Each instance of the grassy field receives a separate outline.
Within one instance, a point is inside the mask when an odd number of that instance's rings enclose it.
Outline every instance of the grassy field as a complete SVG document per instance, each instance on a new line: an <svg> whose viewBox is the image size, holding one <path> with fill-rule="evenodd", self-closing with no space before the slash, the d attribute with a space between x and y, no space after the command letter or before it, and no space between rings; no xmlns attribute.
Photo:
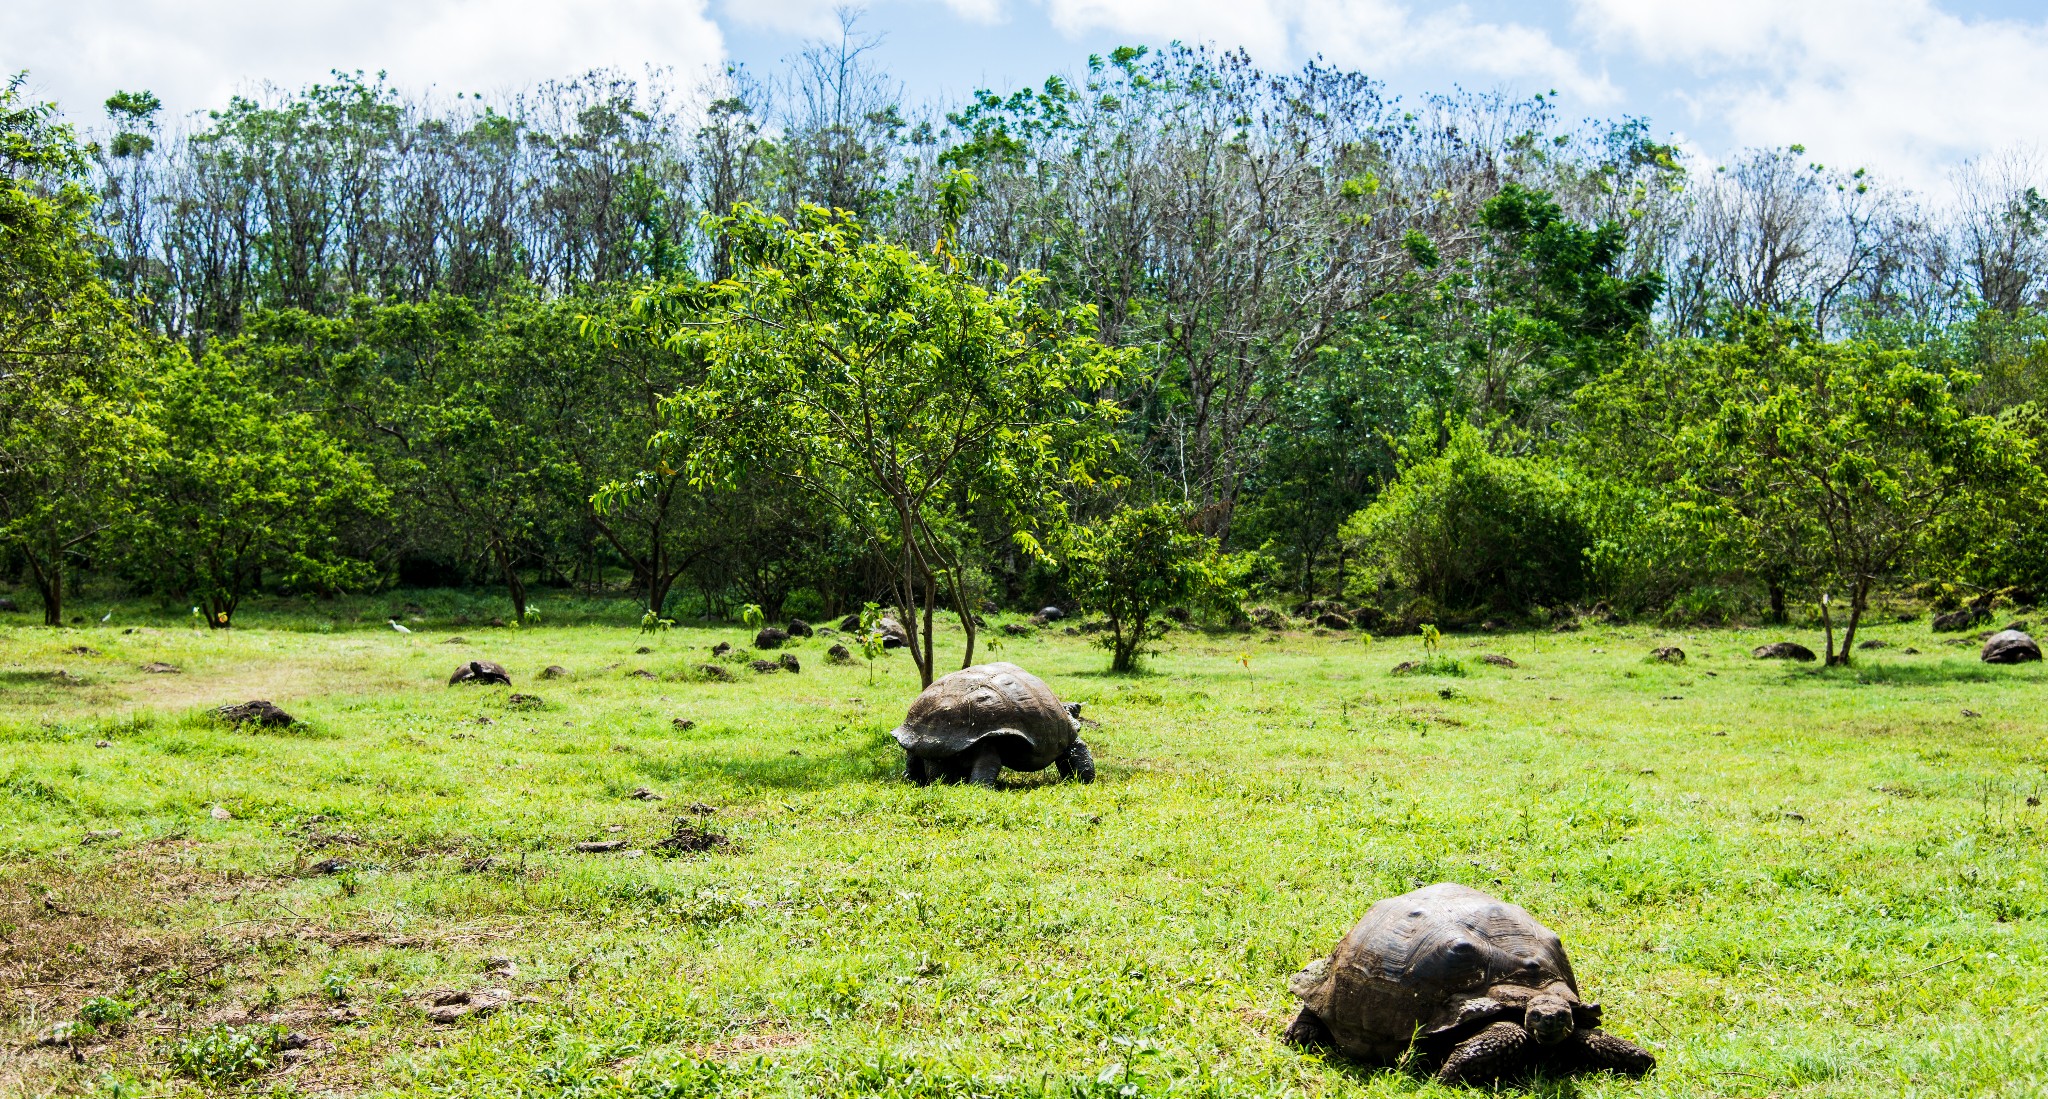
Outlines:
<svg viewBox="0 0 2048 1099"><path fill-rule="evenodd" d="M0 1092L141 1095L197 1092L451 1096L1358 1096L1449 1092L1295 1051L1275 1041L1294 1009L1284 981L1381 897L1440 879L1468 883L1523 905L1562 934L1589 997L1661 1062L1650 1078L1537 1082L1551 1096L2016 1096L2048 1093L2048 905L2042 837L2048 675L2040 665L1993 669L1915 625L1881 626L1861 668L1828 672L1748 659L1747 648L1785 633L1617 628L1446 637L1461 674L1390 675L1420 644L1346 636L1176 633L1144 677L1107 677L1105 653L1052 630L1001 650L1085 705L1102 779L1087 788L1012 774L1000 791L906 784L889 731L917 690L908 659L827 667L824 637L797 645L802 671L707 682L688 672L741 630L682 629L660 638L554 619L527 631L448 625L423 612L411 637L355 622L211 633L170 626L0 631ZM222 728L207 708L254 698L275 700L302 720L282 732ZM535 704L444 682L460 660L500 660ZM503 1011L441 1025L422 1011L437 993L508 990ZM667 858L652 847L681 820L726 837L726 846ZM573 844L614 837L628 851L578 854ZM1684 667L1645 659L1671 643L1691 655ZM273 1048L284 1030L310 1039L300 1051Z"/></svg>

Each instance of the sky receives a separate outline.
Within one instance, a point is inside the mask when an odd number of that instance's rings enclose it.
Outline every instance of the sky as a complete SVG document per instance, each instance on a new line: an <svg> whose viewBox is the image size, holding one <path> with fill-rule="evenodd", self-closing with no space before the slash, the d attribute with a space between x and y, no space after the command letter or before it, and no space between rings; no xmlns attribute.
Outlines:
<svg viewBox="0 0 2048 1099"><path fill-rule="evenodd" d="M1801 144L1830 167L1863 167L1915 189L1935 192L1963 161L2048 146L2048 10L2043 0L1394 0L869 0L860 27L883 38L876 55L914 99L957 98L981 86L1003 91L1081 69L1091 52L1178 40L1244 48L1266 66L1295 66L1315 56L1372 74L1404 98L1458 87L1525 94L1556 92L1565 118L1636 116L1711 162L1749 146ZM0 71L29 71L32 92L57 101L75 121L97 122L98 104L116 89L156 91L174 116L203 110L267 82L296 87L338 70L383 71L402 88L499 93L598 67L669 66L688 74L734 60L766 73L813 38L837 32L833 0L137 0L0 0Z"/></svg>

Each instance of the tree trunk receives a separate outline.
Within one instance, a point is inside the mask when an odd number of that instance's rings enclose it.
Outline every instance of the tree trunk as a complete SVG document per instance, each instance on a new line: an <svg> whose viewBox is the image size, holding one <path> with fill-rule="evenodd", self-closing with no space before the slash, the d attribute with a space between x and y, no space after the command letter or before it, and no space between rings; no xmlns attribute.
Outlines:
<svg viewBox="0 0 2048 1099"><path fill-rule="evenodd" d="M32 553L25 553L37 590L43 601L45 627L62 626L62 577L61 564L55 561L46 566Z"/></svg>
<svg viewBox="0 0 2048 1099"><path fill-rule="evenodd" d="M1828 596L1823 594L1819 602L1820 610L1825 632L1825 665L1832 666L1839 663L1834 646L1834 633Z"/></svg>
<svg viewBox="0 0 2048 1099"><path fill-rule="evenodd" d="M1776 624L1782 624L1787 621L1786 593L1780 581L1773 579L1767 581L1770 605L1769 622Z"/></svg>
<svg viewBox="0 0 2048 1099"><path fill-rule="evenodd" d="M493 547L515 611L515 621L523 625L526 620L528 607L527 594L523 581L519 575L515 560L507 548L500 544Z"/></svg>
<svg viewBox="0 0 2048 1099"><path fill-rule="evenodd" d="M1852 593L1851 615L1843 637L1840 662L1845 667L1852 665L1852 652L1855 636L1860 623L1861 616L1866 608L1868 597L1868 584L1859 583Z"/></svg>

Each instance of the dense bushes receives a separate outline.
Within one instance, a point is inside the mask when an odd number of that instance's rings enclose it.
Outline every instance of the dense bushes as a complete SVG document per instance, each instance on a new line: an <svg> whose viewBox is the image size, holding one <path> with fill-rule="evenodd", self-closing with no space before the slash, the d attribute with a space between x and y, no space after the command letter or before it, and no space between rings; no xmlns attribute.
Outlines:
<svg viewBox="0 0 2048 1099"><path fill-rule="evenodd" d="M1586 583L1586 550L1592 541L1570 482L1538 460L1494 455L1477 429L1460 426L1440 454L1412 461L1380 497L1345 523L1344 538L1364 569L1354 577L1351 595L1361 601L1391 591L1424 596L1441 610L1512 609L1577 600Z"/></svg>

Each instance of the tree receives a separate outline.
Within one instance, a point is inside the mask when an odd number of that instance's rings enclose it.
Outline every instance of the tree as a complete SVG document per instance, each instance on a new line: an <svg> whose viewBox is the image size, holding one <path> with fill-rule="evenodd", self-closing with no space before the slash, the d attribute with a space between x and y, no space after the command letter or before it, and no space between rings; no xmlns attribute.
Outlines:
<svg viewBox="0 0 2048 1099"><path fill-rule="evenodd" d="M697 348L708 366L704 382L668 402L669 427L655 440L663 461L690 468L701 482L732 483L746 470L773 472L832 506L877 550L893 557L892 586L923 682L933 680L933 616L942 594L952 603L968 636L963 666L972 662L976 633L969 578L971 555L958 516L969 506L993 508L1012 521L1021 545L1042 553L1032 529L1056 528L1066 513L1059 486L1088 476L1091 460L1106 444L1096 429L1113 419L1114 409L1094 397L1119 371L1123 359L1091 338L1091 310L1048 307L1043 280L1033 274L990 271L993 289L972 280L942 237L935 263L904 247L872 241L850 217L806 205L795 222L744 208L720 225L733 244L735 276L708 287L678 282L644 296L641 309L667 326L676 345Z"/></svg>
<svg viewBox="0 0 2048 1099"><path fill-rule="evenodd" d="M1110 628L1100 643L1112 652L1111 672L1135 672L1150 643L1158 637L1161 614L1175 605L1197 610L1236 604L1242 593L1242 564L1221 553L1215 540L1191 528L1186 511L1157 503L1147 507L1123 510L1093 525L1075 530L1067 561L1070 588L1083 608L1105 616Z"/></svg>
<svg viewBox="0 0 2048 1099"><path fill-rule="evenodd" d="M80 182L85 159L70 130L56 121L54 106L22 101L18 76L0 88L0 543L12 547L26 562L41 595L46 625L61 625L65 577L72 559L120 516L128 501L132 456L146 447L147 430L138 418L137 369L149 353L126 308L100 276L89 222L94 200Z"/></svg>
<svg viewBox="0 0 2048 1099"><path fill-rule="evenodd" d="M1584 554L1590 540L1570 484L1540 460L1493 454L1479 429L1458 424L1441 454L1421 453L1410 458L1395 481L1373 503L1346 522L1342 533L1363 566L1359 588L1374 580L1428 597L1438 608L1448 611L1489 606L1508 611L1577 598L1584 586Z"/></svg>
<svg viewBox="0 0 2048 1099"><path fill-rule="evenodd" d="M1877 583L1900 574L1942 566L1943 535L2018 496L2033 498L2032 442L2000 421L1969 412L1964 400L1976 378L1950 366L1860 342L1826 343L1797 321L1751 319L1724 341L1686 341L1640 356L1587 390L1580 400L1590 434L1632 454L1626 463L1656 485L1670 504L1693 517L1692 529L1725 560L1742 560L1808 588L1828 630L1829 664L1851 664L1855 635ZM1832 619L1835 595L1846 595L1850 613L1838 649Z"/></svg>
<svg viewBox="0 0 2048 1099"><path fill-rule="evenodd" d="M263 584L305 592L331 592L366 583L376 575L372 565L347 553L338 534L358 513L382 511L389 497L362 461L345 453L309 414L291 411L238 361L216 351L199 361L177 352L159 367L152 389L162 444L145 456L141 492L145 502L124 526L130 570L159 591L197 601L211 627L227 628L243 598Z"/></svg>

